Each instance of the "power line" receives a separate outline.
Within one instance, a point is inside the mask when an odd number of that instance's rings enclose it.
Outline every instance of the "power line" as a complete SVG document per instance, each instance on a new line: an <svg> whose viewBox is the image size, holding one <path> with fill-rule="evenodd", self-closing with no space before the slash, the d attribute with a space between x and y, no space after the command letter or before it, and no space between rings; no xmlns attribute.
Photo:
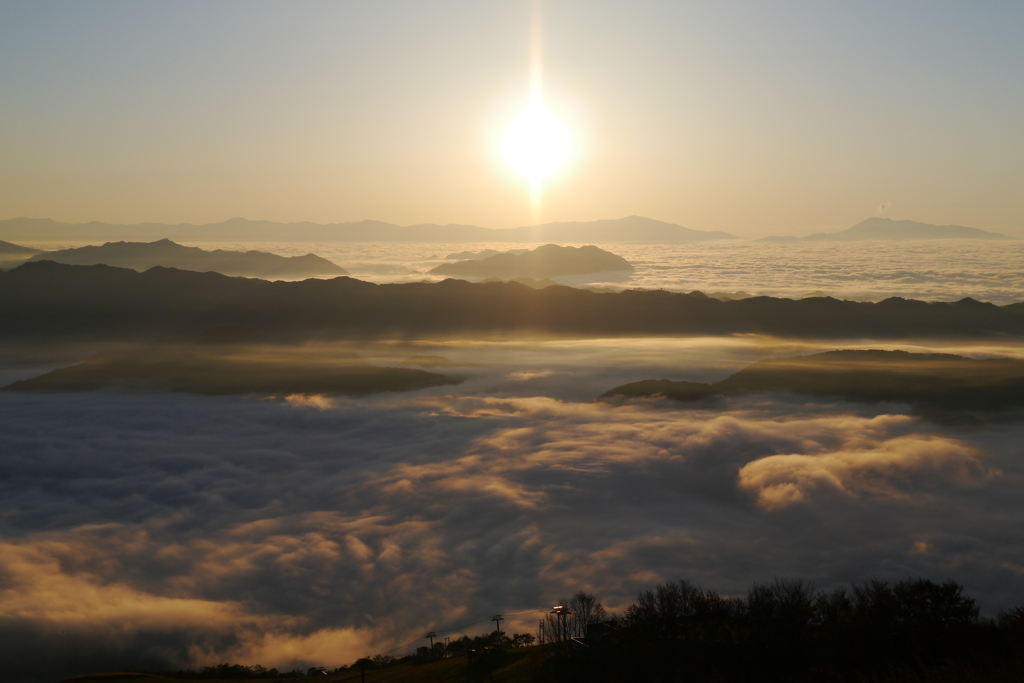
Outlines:
<svg viewBox="0 0 1024 683"><path fill-rule="evenodd" d="M493 619L485 619L478 621L436 631L437 634L444 634L465 629L491 621ZM541 609L539 610L533 610L515 613L504 613L508 616L517 616L530 614L534 614L542 612L548 612L548 609ZM383 654L387 654L400 648L395 648ZM422 639L421 637L417 641Z"/></svg>

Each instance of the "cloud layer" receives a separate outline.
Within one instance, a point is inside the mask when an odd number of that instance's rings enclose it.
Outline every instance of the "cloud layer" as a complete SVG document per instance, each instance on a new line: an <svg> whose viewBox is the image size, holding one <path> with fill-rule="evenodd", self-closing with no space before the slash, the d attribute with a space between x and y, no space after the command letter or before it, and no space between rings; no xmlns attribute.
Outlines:
<svg viewBox="0 0 1024 683"><path fill-rule="evenodd" d="M586 275L555 278L558 282L575 286L591 286L663 288L673 291L737 292L760 293L799 298L813 292L822 292L842 299L879 300L893 296L950 302L967 296L1003 305L1024 300L1024 277L1016 265L1024 256L1024 242L946 241L767 244L740 240L680 245L647 245L601 244L596 245L623 257L636 267L631 273ZM387 243L333 244L247 243L224 243L215 246L244 250L254 248L290 256L312 251L349 269L356 278L380 282L423 280L426 271L444 262L441 258L450 251L521 248L530 245L493 243L434 245Z"/></svg>
<svg viewBox="0 0 1024 683"><path fill-rule="evenodd" d="M845 449L818 454L792 454L768 456L744 465L739 472L739 487L756 494L759 505L768 510L780 509L806 500L820 490L850 495L901 496L911 495L907 491L918 491L936 484L950 484L956 486L979 486L984 478L998 475L996 471L986 469L979 459L977 452L952 439L909 434L862 448Z"/></svg>
<svg viewBox="0 0 1024 683"><path fill-rule="evenodd" d="M796 403L764 397L733 402L716 411L685 409L653 400L620 407L522 394L533 381L558 381L558 372L536 380L506 379L520 395L463 395L434 392L363 400L296 397L277 402L191 396L110 394L0 397L0 430L6 442L0 462L0 622L6 659L25 672L72 673L122 667L196 666L227 660L275 666L335 665L410 642L429 629L442 630L511 612L511 630L533 629L537 611L577 587L592 590L614 608L628 603L639 589L682 576L727 592L742 592L750 581L797 574L826 587L843 581L912 575L959 579L991 609L1024 602L1024 549L1018 539L1024 511L1015 446L1024 436L1019 421L955 431L899 415L846 405ZM54 651L64 659L45 664Z"/></svg>

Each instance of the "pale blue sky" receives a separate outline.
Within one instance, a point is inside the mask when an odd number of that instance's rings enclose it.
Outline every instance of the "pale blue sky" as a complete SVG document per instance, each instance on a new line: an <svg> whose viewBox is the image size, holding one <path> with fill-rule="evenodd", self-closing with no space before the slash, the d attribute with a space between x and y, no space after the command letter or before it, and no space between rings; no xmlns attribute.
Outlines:
<svg viewBox="0 0 1024 683"><path fill-rule="evenodd" d="M531 222L528 188L498 157L494 140L526 101L531 2L175 2L0 2L0 219L23 215L69 220L206 222L238 217L327 222L372 218L400 223L455 222L501 227ZM893 203L882 215L1024 233L1024 2L701 3L548 1L542 8L546 96L576 137L573 159L545 187L544 220L581 220L639 214L692 226L752 235L846 227Z"/></svg>

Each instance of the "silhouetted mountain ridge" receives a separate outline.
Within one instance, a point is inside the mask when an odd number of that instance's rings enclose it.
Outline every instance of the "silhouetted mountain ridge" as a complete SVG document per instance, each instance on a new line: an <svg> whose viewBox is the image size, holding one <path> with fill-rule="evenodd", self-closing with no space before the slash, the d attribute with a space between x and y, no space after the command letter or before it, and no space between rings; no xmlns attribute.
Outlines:
<svg viewBox="0 0 1024 683"><path fill-rule="evenodd" d="M347 271L328 260L310 253L301 256L287 257L255 250L243 252L220 250L207 251L197 247L186 247L165 238L152 242L109 242L99 246L89 246L41 253L29 259L33 261L46 260L71 265L96 265L101 264L143 271L158 266L205 272L211 271L234 276L269 278L274 277L294 278L327 275L348 275Z"/></svg>
<svg viewBox="0 0 1024 683"><path fill-rule="evenodd" d="M895 220L873 216L848 229L832 233L817 233L803 237L777 236L762 238L757 241L780 243L813 242L837 242L874 240L895 241L914 240L957 239L1010 240L1015 238L1002 234L959 225L936 225L906 220Z"/></svg>
<svg viewBox="0 0 1024 683"><path fill-rule="evenodd" d="M0 241L0 269L6 269L16 267L33 256L40 253L40 250L34 249L3 241Z"/></svg>
<svg viewBox="0 0 1024 683"><path fill-rule="evenodd" d="M623 258L592 245L576 247L547 244L525 253L499 253L479 260L473 259L438 265L428 273L457 277L487 278L496 277L529 277L541 279L562 276L594 273L604 271L617 271L632 270L633 266Z"/></svg>
<svg viewBox="0 0 1024 683"><path fill-rule="evenodd" d="M40 253L40 250L30 248L7 242L0 240L0 255L30 255Z"/></svg>
<svg viewBox="0 0 1024 683"><path fill-rule="evenodd" d="M972 338L1024 336L1024 311L1017 305L1002 307L967 299L952 303L931 303L895 298L876 303L819 298L796 300L761 297L725 301L696 294L630 290L605 294L559 286L536 289L514 282L473 283L450 279L437 283L375 284L346 277L289 282L248 279L156 267L142 273L105 266L71 266L39 260L0 274L0 338L155 338L168 334L193 335L217 329L241 331L242 337L298 339L323 338L408 338L436 336L523 333L586 336L708 335L755 334L809 338Z"/></svg>

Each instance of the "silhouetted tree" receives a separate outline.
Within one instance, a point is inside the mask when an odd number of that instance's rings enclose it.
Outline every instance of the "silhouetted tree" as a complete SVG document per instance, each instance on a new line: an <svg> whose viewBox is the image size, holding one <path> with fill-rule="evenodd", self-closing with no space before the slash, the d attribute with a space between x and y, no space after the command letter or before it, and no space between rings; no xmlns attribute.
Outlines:
<svg viewBox="0 0 1024 683"><path fill-rule="evenodd" d="M566 619L568 637L582 637L586 635L587 626L592 623L600 622L606 619L607 613L602 604L594 595L578 590L568 601L561 603L569 609L569 615Z"/></svg>

